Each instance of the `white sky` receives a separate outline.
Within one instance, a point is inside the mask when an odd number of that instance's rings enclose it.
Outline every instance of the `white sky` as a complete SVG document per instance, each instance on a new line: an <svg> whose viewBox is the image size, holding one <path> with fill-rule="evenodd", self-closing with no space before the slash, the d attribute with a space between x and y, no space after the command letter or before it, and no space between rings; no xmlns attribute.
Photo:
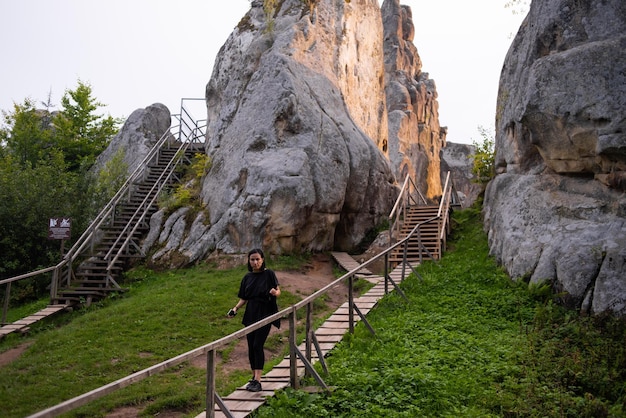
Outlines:
<svg viewBox="0 0 626 418"><path fill-rule="evenodd" d="M12 110L14 102L21 103L28 97L38 102L47 100L49 92L57 110L65 90L75 88L79 79L91 85L94 97L107 106L102 112L126 119L135 109L157 102L165 104L172 113L178 113L182 97L202 98L218 51L250 6L250 0L169 0L0 0L0 58L0 110ZM489 129L493 128L499 75L505 55L523 17L504 7L507 0L401 0L402 4L411 5L416 32L414 41L423 63L423 69L436 83L439 96L440 124L448 127L448 141L465 143L482 142L477 129L479 125ZM197 120L205 117L202 108L192 110Z"/></svg>

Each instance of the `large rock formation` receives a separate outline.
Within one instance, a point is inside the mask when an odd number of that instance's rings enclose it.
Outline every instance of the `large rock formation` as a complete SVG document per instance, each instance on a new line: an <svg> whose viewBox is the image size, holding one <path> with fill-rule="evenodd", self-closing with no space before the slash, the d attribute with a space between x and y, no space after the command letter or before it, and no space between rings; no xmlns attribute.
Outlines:
<svg viewBox="0 0 626 418"><path fill-rule="evenodd" d="M278 10L265 10L262 1L251 1L251 8L220 50L206 92L208 115L206 151L213 163L203 182L201 197L206 209L197 213L179 211L167 218L161 213L153 219L152 229L161 231L157 238L161 246L155 257L193 262L215 253L239 253L254 247L262 247L270 253L355 249L367 234L388 216L398 192L395 174L416 176L431 198L440 193L439 152L445 141L445 130L439 128L435 85L421 70L419 56L411 42L413 35L410 9L400 7L397 0L385 1L382 14L377 0L344 1L322 0L312 2L312 9L299 0L278 1ZM389 24L383 40L383 21ZM388 107L394 122L388 121Z"/></svg>
<svg viewBox="0 0 626 418"><path fill-rule="evenodd" d="M483 191L484 186L476 182L476 176L472 173L473 163L473 156L476 151L475 146L472 145L447 142L446 147L442 149L440 162L443 177L450 172L453 183L461 204L462 208L467 208L473 205ZM446 181L444 177L442 181Z"/></svg>
<svg viewBox="0 0 626 418"><path fill-rule="evenodd" d="M446 128L441 128L439 124L437 93L434 81L430 79L428 74L421 71L422 63L413 42L414 36L414 27L410 7L401 5L398 0L385 0L382 6L384 30L386 95L389 124L389 157L398 179L402 180L408 175L412 177L426 198L435 198L441 196L442 188L440 180L440 152L445 145Z"/></svg>
<svg viewBox="0 0 626 418"><path fill-rule="evenodd" d="M124 162L128 168L128 172L132 173L138 166L166 131L170 128L171 122L171 115L169 110L164 104L156 103L145 108L135 110L128 118L118 133L112 140L108 147L99 155L93 170L100 170L106 162L111 160L117 152L122 152Z"/></svg>
<svg viewBox="0 0 626 418"><path fill-rule="evenodd" d="M485 199L485 218L491 251L514 278L525 278L533 282L548 281L565 294L564 300L568 305L589 313L610 312L626 315L626 200L623 183L626 173L626 17L626 4L621 0L534 0L506 58L501 76L496 119L496 156L497 176L488 186Z"/></svg>
<svg viewBox="0 0 626 418"><path fill-rule="evenodd" d="M208 113L207 152L213 161L203 186L202 199L208 210L199 214L192 229L194 237L183 242L178 249L192 261L214 250L230 253L260 247L271 253L329 250L333 248L348 249L354 246L387 215L396 196L395 179L385 154L387 129L383 77L382 25L378 6L374 0L353 4L320 0L311 14L301 1L287 0L268 18L260 2L256 1L220 51L206 92Z"/></svg>

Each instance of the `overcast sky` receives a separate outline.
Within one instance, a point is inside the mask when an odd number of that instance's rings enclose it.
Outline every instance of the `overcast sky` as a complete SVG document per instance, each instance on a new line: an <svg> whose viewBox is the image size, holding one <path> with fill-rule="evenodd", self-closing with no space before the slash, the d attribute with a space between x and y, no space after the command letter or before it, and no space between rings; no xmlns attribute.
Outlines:
<svg viewBox="0 0 626 418"><path fill-rule="evenodd" d="M169 0L0 0L0 37L2 41L0 73L0 110L13 110L13 102L22 103L26 97L40 102L46 101L50 92L52 101L60 109L60 100L66 89L74 89L79 79L91 85L94 97L108 106L102 111L116 117L126 118L136 109L158 102L164 103L172 113L179 113L181 97L202 98L218 51L250 6L250 0ZM499 75L505 55L523 17L504 6L507 0L403 0L402 4L411 5L416 32L414 41L423 63L423 69L436 83L439 96L440 124L448 127L448 141L470 143L474 140L482 142L477 129L479 125L488 128L493 128ZM197 120L206 117L199 108L194 111Z"/></svg>

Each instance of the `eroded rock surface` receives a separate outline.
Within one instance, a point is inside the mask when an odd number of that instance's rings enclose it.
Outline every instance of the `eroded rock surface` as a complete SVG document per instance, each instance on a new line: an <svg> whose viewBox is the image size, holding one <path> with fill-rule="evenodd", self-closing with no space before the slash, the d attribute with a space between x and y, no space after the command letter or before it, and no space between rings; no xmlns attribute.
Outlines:
<svg viewBox="0 0 626 418"><path fill-rule="evenodd" d="M162 136L170 128L171 122L171 115L169 110L164 104L156 103L145 108L141 108L134 111L128 118L118 133L112 140L108 147L99 156L95 165L96 170L102 168L106 161L110 161L120 149L123 154L123 159L128 168L128 172L132 173L146 156Z"/></svg>
<svg viewBox="0 0 626 418"><path fill-rule="evenodd" d="M534 0L505 60L500 82L496 131L496 152L497 176L488 186L485 198L485 217L491 251L514 278L524 278L534 282L547 281L566 294L564 300L569 306L591 313L611 312L626 315L626 203L624 183L626 163L626 4L621 0Z"/></svg>
<svg viewBox="0 0 626 418"><path fill-rule="evenodd" d="M434 199L441 193L440 150L445 144L445 129L439 126L435 85L421 69L421 63L414 44L410 9L399 5L397 0L385 1L381 10L377 0L345 1L319 0L311 8L296 0L279 2L279 10L264 10L262 1L251 1L251 8L220 50L206 92L208 119L206 150L212 164L203 181L201 197L205 209L185 214L158 215L153 218L149 243L157 245L153 258L173 266L193 262L217 253L240 253L257 246L273 254L305 251L352 250L389 214L398 194L398 177L412 176L420 185L424 194ZM184 228L172 227L185 222Z"/></svg>

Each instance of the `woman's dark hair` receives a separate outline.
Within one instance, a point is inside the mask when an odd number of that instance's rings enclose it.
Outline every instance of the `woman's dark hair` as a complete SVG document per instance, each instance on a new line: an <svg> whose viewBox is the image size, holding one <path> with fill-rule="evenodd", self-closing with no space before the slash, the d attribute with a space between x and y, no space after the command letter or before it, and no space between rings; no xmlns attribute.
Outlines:
<svg viewBox="0 0 626 418"><path fill-rule="evenodd" d="M266 269L265 258L263 251L260 249L256 248L249 251L247 257L247 267L249 272L253 271L252 267L250 264L250 256L254 254L259 254L263 260L263 262L261 268L262 271Z"/></svg>

